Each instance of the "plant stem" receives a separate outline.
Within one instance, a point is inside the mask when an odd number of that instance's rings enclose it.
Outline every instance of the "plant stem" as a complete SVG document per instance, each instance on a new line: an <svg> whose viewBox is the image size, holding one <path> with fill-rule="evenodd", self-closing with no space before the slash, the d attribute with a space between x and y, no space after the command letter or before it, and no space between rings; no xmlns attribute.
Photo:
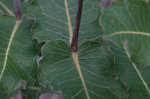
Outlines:
<svg viewBox="0 0 150 99"><path fill-rule="evenodd" d="M78 48L78 36L80 27L82 12L83 4L83 0L78 0L78 9L77 10L75 23L73 35L72 40L71 46L72 52L77 52Z"/></svg>
<svg viewBox="0 0 150 99"><path fill-rule="evenodd" d="M22 15L21 14L21 7L20 0L14 0L13 3L15 13L16 17L17 20L21 20Z"/></svg>
<svg viewBox="0 0 150 99"><path fill-rule="evenodd" d="M83 0L78 0L78 7L76 16L75 25L74 31L73 34L73 38L72 35L72 28L69 12L67 0L63 0L65 1L66 14L68 21L68 25L70 37L69 37L71 42L72 56L73 60L77 70L83 86L83 88L85 92L87 99L90 99L89 92L88 94L88 89L83 75L82 72L81 67L79 61L77 50L78 44L77 46L78 42L78 35L80 26L81 16L82 12Z"/></svg>

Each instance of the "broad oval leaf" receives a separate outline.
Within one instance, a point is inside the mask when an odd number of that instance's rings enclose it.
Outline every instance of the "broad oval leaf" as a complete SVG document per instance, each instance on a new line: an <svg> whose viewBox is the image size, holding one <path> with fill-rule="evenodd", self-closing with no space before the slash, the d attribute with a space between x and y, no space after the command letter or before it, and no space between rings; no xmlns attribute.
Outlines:
<svg viewBox="0 0 150 99"><path fill-rule="evenodd" d="M71 36L70 35L72 32L72 28L74 24L74 19L77 3L77 1L70 1L66 0L58 1L45 1L39 0L40 5L43 13L45 17L40 18L42 22L42 31L36 32L34 36L40 40L52 40L42 48L42 54L44 58L40 63L41 74L40 78L42 82L47 80L51 83L53 87L62 91L65 99L102 99L100 98L112 99L112 97L115 99L124 98L128 96L126 84L121 80L119 76L114 75L116 72L116 67L113 66L114 64L113 56L106 50L104 45L99 43L99 41L88 41L88 40L92 38L96 38L97 35L93 36L93 32L98 29L97 33L99 32L100 27L97 27L97 23L95 24L96 19L98 14L92 18L93 14L92 13L87 16L83 14L79 41L80 45L79 49L78 56L71 52L70 48L68 44ZM86 13L88 9L86 6L91 5L96 5L96 6L100 4L100 2L87 0L88 1L84 1L84 8L83 13ZM87 30L86 34L82 34L82 28L84 32ZM85 43L80 43L85 40L88 39L87 42ZM91 19L86 20L88 16ZM69 19L69 18L71 18L71 23ZM88 28L84 28L86 25ZM92 25L94 21L94 25L90 26ZM63 32L64 34L59 34ZM53 4L58 4L56 5Z"/></svg>
<svg viewBox="0 0 150 99"><path fill-rule="evenodd" d="M17 31L9 51L7 63L2 80L0 80L0 97L4 99L9 99L11 95L9 94L14 91L17 85L20 80L26 80L27 83L33 83L37 81L36 83L44 82L48 80L55 89L61 90L65 99L150 99L149 82L149 74L150 70L149 66L150 62L149 51L150 48L149 43L150 31L149 27L150 25L149 21L150 13L149 3L144 0L112 0L116 2L107 8L101 9L100 8L100 0L84 0L84 4L81 28L79 38L79 48L78 55L71 52L69 44L68 44L71 39L72 31L74 24L77 4L77 0L38 0L40 8L39 12L42 11L42 16L36 13L35 7L30 7L29 15L36 16L40 21L39 27L33 36L31 33L32 22L23 18L22 23ZM0 73L3 69L3 65L5 60L6 51L13 27L15 23L15 17L0 16ZM41 58L38 65L38 74L33 71L37 71L33 67L34 62L33 59L39 52L40 48L36 51L33 43L32 36L39 41L46 41L46 44L42 47L42 51L40 54ZM34 95L27 90L27 97L35 99L39 92L34 90L36 95ZM54 94L46 93L40 96L41 99L53 96L56 98ZM91 40L96 38L102 34L100 29L104 30L103 40ZM8 8L11 8L11 3L4 0L1 1L9 4ZM99 21L101 26L98 25L98 16L101 10L101 14ZM128 44L124 44L124 42L128 42Z"/></svg>
<svg viewBox="0 0 150 99"><path fill-rule="evenodd" d="M149 24L150 16L150 4L145 2L143 1L145 0L115 0L117 1L113 3L111 7L107 8L104 9L104 16L98 21L103 24L104 30L104 35L105 33L107 39L106 42L111 42L111 52L114 56L117 62L116 66L119 67L118 72L116 75L119 75L123 82L126 82L126 85L128 85L128 98L131 99L146 99L150 98L149 81L150 81L149 76L148 77L150 71L148 63L149 64L150 63L149 59L150 59L149 55L150 45L149 47L150 37L150 28L149 30L150 22ZM127 45L122 44L125 42L129 42L128 43Z"/></svg>
<svg viewBox="0 0 150 99"><path fill-rule="evenodd" d="M114 61L111 54L110 56L105 49L99 42L100 41L88 41L80 46L79 49L79 53L78 51L80 66L88 92L89 98L92 99L102 99L100 98L112 99L113 96L114 98L115 99L119 99L119 97L126 97L126 89L121 86L125 86L122 82L114 77L114 71L119 67L114 67L113 65ZM45 45L42 49L42 54L44 58L40 63L41 74L40 78L42 82L47 80L51 83L53 87L62 91L63 93L64 99L88 99L85 93L85 88L84 90L83 84L77 70L73 60L72 57L71 51L69 47L65 42L61 41L51 41L51 42Z"/></svg>
<svg viewBox="0 0 150 99"><path fill-rule="evenodd" d="M32 76L32 71L34 62L33 59L37 54L36 50L34 47L34 43L32 39L32 34L30 31L30 25L33 23L29 20L24 19L23 18L22 23L18 29L14 38L12 41L12 45L10 47L10 51L7 53L8 57L6 61L6 49L8 48L8 44L10 41L10 36L12 35L12 31L15 24L15 18L6 16L1 16L0 19L0 71L1 75L0 86L0 97L4 99L9 99L7 98L4 97L8 97L10 98L11 93L13 93L13 92L17 86L20 80L25 80L28 82L32 80L33 80ZM4 66L4 62L6 62L7 63L5 67ZM3 74L2 72L3 70ZM3 95L4 94L6 95Z"/></svg>

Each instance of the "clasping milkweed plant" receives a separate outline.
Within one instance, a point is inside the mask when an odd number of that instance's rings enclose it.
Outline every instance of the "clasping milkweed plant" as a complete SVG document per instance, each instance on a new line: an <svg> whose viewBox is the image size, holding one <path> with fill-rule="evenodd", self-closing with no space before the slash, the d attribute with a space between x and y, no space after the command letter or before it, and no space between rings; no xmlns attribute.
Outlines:
<svg viewBox="0 0 150 99"><path fill-rule="evenodd" d="M150 30L149 31L150 4L149 0L9 0L11 1L1 0L0 3L0 12L4 12L0 16L0 99L75 99L149 99L150 95L149 82L150 80L148 75L150 70L149 66L150 62L149 52Z"/></svg>

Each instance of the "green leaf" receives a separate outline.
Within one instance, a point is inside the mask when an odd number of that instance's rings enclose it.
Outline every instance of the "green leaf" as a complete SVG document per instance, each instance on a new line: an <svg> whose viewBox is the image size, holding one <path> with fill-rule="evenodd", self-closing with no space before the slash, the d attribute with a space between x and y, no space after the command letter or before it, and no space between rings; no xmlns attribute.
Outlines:
<svg viewBox="0 0 150 99"><path fill-rule="evenodd" d="M6 51L8 47L8 43L10 42L10 36L12 35L12 31L15 24L15 18L11 17L9 17L3 16L5 17L0 17L0 61L0 70L2 79L0 81L0 95L3 93L7 94L8 97L15 89L20 80L25 80L28 82L29 82L33 79L31 75L32 75L32 70L34 62L33 59L37 54L37 53L34 47L34 43L32 40L32 34L30 31L30 26L32 23L32 21L24 19L23 20L12 41L12 43L10 47L10 51L8 53L8 60L6 60ZM4 61L6 61L6 67L4 67ZM3 76L2 74L2 70L4 70ZM6 99L8 98L4 98L2 99Z"/></svg>
<svg viewBox="0 0 150 99"><path fill-rule="evenodd" d="M118 67L115 67L114 61L112 55L109 55L103 46L99 46L102 45L97 41L88 41L80 46L78 54L79 58L80 66L84 79L88 92L90 99L99 99L103 98L108 99L112 99L112 97L114 97L113 99L118 99L122 98L124 99L127 95L124 83L119 79L116 78L118 77L113 77L114 73ZM43 47L42 54L45 58L40 62L40 66L41 72L40 78L42 82L48 80L51 85L58 90L61 90L65 99L88 99L85 93L85 89L83 88L83 84L76 68L76 66L72 58L72 56L71 51L69 47L65 42L61 41L51 41L51 42L47 44Z"/></svg>
<svg viewBox="0 0 150 99"><path fill-rule="evenodd" d="M40 63L41 74L40 75L40 80L44 83L47 79L55 89L61 90L63 94L65 99L102 99L100 98L113 99L111 98L118 99L122 98L124 99L128 97L128 89L126 83L122 80L118 74L115 74L121 71L119 67L115 67L116 63L115 62L114 55L109 53L109 50L106 50L107 46L99 43L99 41L88 41L89 39L96 38L96 36L101 35L99 31L100 27L97 28L98 25L96 20L98 14L91 14L96 12L92 8L90 9L85 7L93 4L97 7L99 2L95 1L84 1L84 8L83 13L82 20L79 43L80 43L78 57L72 57L72 53L68 44L70 39L71 39L69 34L73 33L68 30L72 25L73 28L74 23L74 19L77 3L76 1L68 1L68 4L65 4L67 0L61 1L48 1L42 2L44 1L39 0L39 4L40 4L43 15L40 19L42 27L42 31L36 32L34 36L40 40L52 40L48 43L42 48L42 55L44 58ZM69 13L70 14L66 15L67 9L66 5L70 5L69 6ZM91 13L88 17L86 13L88 9ZM95 35L93 32L95 31L100 34ZM82 29L87 34L82 34ZM61 31L65 31L64 34L57 34L63 32ZM68 18L71 18L71 22L68 21ZM86 44L81 42L86 41ZM83 27L88 27L86 29ZM126 61L128 62L128 57ZM57 6L54 5L57 4ZM71 30L72 32L72 27Z"/></svg>
<svg viewBox="0 0 150 99"><path fill-rule="evenodd" d="M99 23L103 25L104 29L104 34L106 37L105 42L110 42L112 43L108 44L109 48L111 47L110 53L111 52L115 58L117 63L115 66L120 68L116 71L119 72L115 75L118 75L121 79L121 80L127 84L129 89L128 92L128 99L146 99L150 98L149 87L149 80L150 82L149 75L150 70L148 64L150 63L149 59L150 59L149 55L150 45L149 47L150 35L150 31L149 27L150 25L149 21L150 13L149 3L147 3L143 0L115 0L117 1L113 2L112 6L103 10L104 15L99 19ZM124 46L124 50L123 47L124 42L128 42L128 44ZM131 57L126 57L129 56ZM142 77L139 76L141 75Z"/></svg>
<svg viewBox="0 0 150 99"><path fill-rule="evenodd" d="M77 6L77 0L33 0L25 2L22 0L22 9L24 17L12 40L10 39L16 22L14 17L7 15L8 11L4 7L0 8L0 12L5 13L0 16L0 78L0 98L6 99L10 99L15 91L18 90L22 92L28 99L37 99L42 95L46 96L53 91L53 87L57 93L60 90L65 99L150 99L149 83L150 79L149 77L150 67L149 68L150 60L149 50L150 48L149 43L150 31L149 27L150 25L149 21L150 13L149 2L142 0L112 0L112 5L105 8L100 8L100 0L84 0L84 5L81 25L79 37L79 49L78 53L72 53L69 44L72 38L72 33L75 21L75 17ZM27 84L26 89L17 89L19 81L24 79ZM1 0L13 13L12 1ZM49 87L45 86L45 82L48 82ZM4 62L7 62L6 67L4 66ZM6 52L9 47L10 51ZM9 42L11 42L11 46L9 46ZM6 58L8 53L8 61ZM103 35L101 36L102 31Z"/></svg>
<svg viewBox="0 0 150 99"><path fill-rule="evenodd" d="M70 24L72 25L73 28L74 24L77 4L77 1L75 0L68 0L68 4L66 6L65 4L65 0L55 1L57 0L48 0L42 1L44 0L38 0L39 2L40 7L42 11L43 16L40 18L41 26L41 31L37 31L34 36L40 40L63 40L69 43L69 37L71 37L71 33L69 36L68 18L69 16L71 20ZM98 0L91 1L89 0L85 0L84 3L83 13L81 25L79 41L85 41L88 39L93 39L98 36L100 35L101 31L98 26L97 16L99 15L99 9ZM67 10L66 8L68 6L69 11L69 15L67 18L66 11Z"/></svg>

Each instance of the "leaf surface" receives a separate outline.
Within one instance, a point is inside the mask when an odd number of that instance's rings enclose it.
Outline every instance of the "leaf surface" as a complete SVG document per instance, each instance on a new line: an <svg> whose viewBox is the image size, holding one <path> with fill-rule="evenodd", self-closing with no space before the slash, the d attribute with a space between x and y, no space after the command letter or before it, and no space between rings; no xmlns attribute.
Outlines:
<svg viewBox="0 0 150 99"><path fill-rule="evenodd" d="M31 82L29 81L33 80L32 76L32 71L34 62L33 59L36 55L37 53L34 47L34 43L32 39L32 34L30 31L30 24L32 24L32 21L24 20L23 20L21 25L20 26L20 27L16 33L12 42L12 44L8 53L8 60L5 59L6 55L6 50L8 46L8 44L12 30L15 24L15 18L11 17L2 16L1 18L0 16L0 71L1 73L3 69L4 71L1 81L0 82L0 95L3 93L7 94L7 96L14 91L18 84L20 80L25 80ZM4 61L7 61L6 67L4 67Z"/></svg>
<svg viewBox="0 0 150 99"><path fill-rule="evenodd" d="M110 42L109 46L111 46L111 52L114 56L117 63L116 66L119 67L117 75L121 78L124 83L125 81L128 86L129 90L128 91L128 98L131 99L139 99L143 98L146 99L150 98L150 96L149 89L146 89L146 87L142 79L140 79L139 74L141 75L145 82L148 87L150 87L149 84L150 79L148 77L150 70L148 65L150 61L149 53L150 45L149 47L150 35L149 22L150 12L149 3L144 2L144 0L115 0L117 1L113 2L112 6L104 9L104 14L100 20L99 18L99 23L103 24L104 30L104 35L106 35L106 42ZM135 64L139 72L135 69L133 64ZM128 44L124 46L124 42L128 42ZM129 50L124 50L123 46L127 48ZM132 57L127 57L127 53L131 56ZM119 51L116 50L121 50Z"/></svg>
<svg viewBox="0 0 150 99"><path fill-rule="evenodd" d="M43 16L40 18L41 26L41 31L36 32L34 36L40 40L63 40L69 43L70 38L68 38L73 36L70 33L69 35L69 31L73 31L74 30L69 30L68 23L68 17L70 17L70 26L71 24L73 29L74 24L77 6L77 1L71 0L67 0L67 6L65 3L66 0L62 0L58 1L54 0L48 0L42 1L44 0L38 0L39 2L40 7L42 11ZM101 31L98 26L97 15L98 17L100 5L96 4L99 3L98 0L90 1L92 0L85 0L84 2L84 6L83 11L82 20L81 24L79 41L85 41L88 39L92 39L100 35ZM69 14L68 16L66 15L67 9L69 10Z"/></svg>

